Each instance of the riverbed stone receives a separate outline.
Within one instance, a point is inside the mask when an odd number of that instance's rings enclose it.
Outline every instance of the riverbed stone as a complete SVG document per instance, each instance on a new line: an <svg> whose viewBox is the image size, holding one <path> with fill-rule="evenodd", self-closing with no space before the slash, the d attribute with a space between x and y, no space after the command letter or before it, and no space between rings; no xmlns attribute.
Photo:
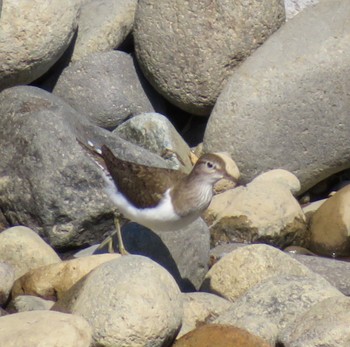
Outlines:
<svg viewBox="0 0 350 347"><path fill-rule="evenodd" d="M61 259L53 249L39 236L32 230L23 226L16 226L11 228L7 229L0 233L0 262L4 262L12 267L15 273L15 279L20 277L32 269L49 264L60 263Z"/></svg>
<svg viewBox="0 0 350 347"><path fill-rule="evenodd" d="M219 3L200 0L193 2L175 2L171 0L140 0L138 4L135 18L134 35L136 56L145 75L153 86L166 98L175 105L188 112L200 115L208 115L227 78L235 67L260 45L264 42L271 33L278 29L285 19L284 4L282 0L271 0L253 1L247 6L240 1L234 1L226 0Z"/></svg>
<svg viewBox="0 0 350 347"><path fill-rule="evenodd" d="M141 82L142 76L137 73L135 63L132 56L124 52L118 51L110 51L91 54L80 60L68 66L61 74L53 91L54 94L60 97L64 100L71 106L85 116L95 124L101 127L109 129L113 129L127 118L145 112L154 112L153 107Z"/></svg>
<svg viewBox="0 0 350 347"><path fill-rule="evenodd" d="M0 49L0 91L8 87L20 84L26 84L31 82L38 78L48 71L50 67L54 65L68 47L77 27L77 20L80 3L80 0L55 0L51 1L49 7L46 2L38 0L34 0L30 2L23 0L9 0L3 3L1 14Z"/></svg>
<svg viewBox="0 0 350 347"><path fill-rule="evenodd" d="M348 116L350 108L350 81L347 77L350 73L350 2L346 0L326 0L306 9L286 23L233 72L216 103L208 123L204 138L204 151L229 151L242 173L241 182L245 184L261 173L276 168L283 168L295 174L301 182L301 193L332 174L350 167L348 156L350 145L348 138L350 130L350 120Z"/></svg>
<svg viewBox="0 0 350 347"><path fill-rule="evenodd" d="M85 56L93 53L112 50L117 48L131 32L133 26L134 18L137 2L137 0L89 0L82 3L78 23L79 27L72 57L72 61L80 60Z"/></svg>

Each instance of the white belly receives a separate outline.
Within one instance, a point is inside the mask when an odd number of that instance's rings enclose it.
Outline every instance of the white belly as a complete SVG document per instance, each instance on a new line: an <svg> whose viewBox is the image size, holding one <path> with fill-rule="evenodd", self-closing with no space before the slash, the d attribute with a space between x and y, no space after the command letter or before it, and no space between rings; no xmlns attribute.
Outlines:
<svg viewBox="0 0 350 347"><path fill-rule="evenodd" d="M171 203L170 193L168 189L165 194L164 197L156 207L150 208L138 209L126 200L123 195L118 192L114 185L109 182L107 189L107 193L120 212L127 218L132 221L136 222L154 231L170 231L177 230L189 224L199 217L197 214L188 216L184 218L176 214Z"/></svg>

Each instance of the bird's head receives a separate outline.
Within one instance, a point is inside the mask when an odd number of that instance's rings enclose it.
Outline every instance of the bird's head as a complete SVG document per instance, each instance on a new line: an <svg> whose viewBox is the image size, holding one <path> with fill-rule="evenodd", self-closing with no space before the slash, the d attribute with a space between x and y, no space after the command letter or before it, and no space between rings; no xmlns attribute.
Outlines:
<svg viewBox="0 0 350 347"><path fill-rule="evenodd" d="M194 167L192 172L202 177L202 179L211 184L214 184L221 179L225 178L234 182L238 181L240 175L239 170L236 164L227 153L222 152L218 153L209 153L205 154L199 158Z"/></svg>

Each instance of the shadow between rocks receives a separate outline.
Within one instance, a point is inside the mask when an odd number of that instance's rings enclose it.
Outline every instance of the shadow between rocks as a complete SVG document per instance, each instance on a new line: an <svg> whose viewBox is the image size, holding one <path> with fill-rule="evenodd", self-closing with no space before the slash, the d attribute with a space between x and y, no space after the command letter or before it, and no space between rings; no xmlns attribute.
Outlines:
<svg viewBox="0 0 350 347"><path fill-rule="evenodd" d="M173 276L179 287L182 292L192 292L197 290L190 280L182 277L178 267L169 249L163 241L160 236L149 229L135 223L127 223L122 229L122 235L125 247L130 254L136 255L140 255L148 257L162 266ZM96 250L94 254L108 253L107 246L106 244L102 249ZM117 251L118 241L115 234L113 237L113 245Z"/></svg>

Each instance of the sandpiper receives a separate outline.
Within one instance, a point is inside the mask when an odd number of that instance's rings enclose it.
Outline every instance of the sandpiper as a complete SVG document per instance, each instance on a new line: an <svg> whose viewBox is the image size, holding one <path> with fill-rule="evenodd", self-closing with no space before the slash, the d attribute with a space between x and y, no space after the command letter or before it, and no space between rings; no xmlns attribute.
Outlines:
<svg viewBox="0 0 350 347"><path fill-rule="evenodd" d="M208 153L200 157L189 174L176 170L148 166L131 162L117 158L105 144L98 148L90 141L86 144L78 140L81 145L89 154L102 170L106 183L106 191L114 204L124 217L140 224L154 231L175 231L189 224L199 217L209 205L213 196L213 185L221 179L225 178L236 182L239 177L239 171L233 160L225 153ZM119 219L115 216L115 223L119 246L120 254L128 254L124 246L121 235Z"/></svg>

